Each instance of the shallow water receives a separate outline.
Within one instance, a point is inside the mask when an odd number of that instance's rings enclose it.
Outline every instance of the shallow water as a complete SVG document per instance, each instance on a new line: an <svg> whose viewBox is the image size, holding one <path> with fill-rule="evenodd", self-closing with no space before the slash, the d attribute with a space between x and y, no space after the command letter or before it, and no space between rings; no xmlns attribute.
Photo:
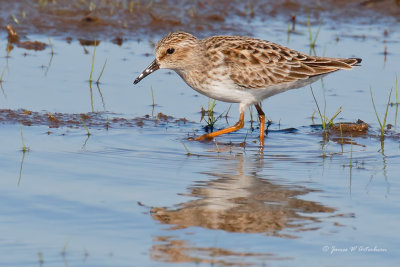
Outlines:
<svg viewBox="0 0 400 267"><path fill-rule="evenodd" d="M94 46L82 47L75 38L69 45L61 36L50 37L55 54L51 55L49 48L36 52L15 47L7 59L5 49L1 50L1 68L5 67L0 98L0 108L15 110L24 109L48 116L57 112L67 117L74 113L100 112L96 120L111 123L109 128L101 124L89 124L90 137L82 124L51 128L44 122L22 125L23 140L30 151L22 152L21 125L10 119L2 119L0 126L0 230L0 266L163 266L180 262L184 266L267 266L345 266L360 262L364 266L395 266L399 259L397 223L399 219L399 193L400 150L395 105L389 108L388 123L394 124L383 144L379 140L378 126L369 91L371 86L379 116L383 116L391 87L395 88L395 73L399 71L400 56L398 23L383 21L372 26L361 23L334 23L328 21L323 24L317 41L316 54L337 57L363 57L362 66L350 71L337 72L312 85L321 109L326 98L326 115L331 117L341 105L344 109L335 121L355 121L359 118L371 125L368 134L350 138L352 144L340 144L341 136L325 140L320 128L309 125L320 123L314 102L309 88L293 90L264 101L263 108L272 123L263 154L258 151L256 121L252 132L249 111L244 129L207 143L191 142L186 137L204 132L200 111L208 106L208 99L192 90L175 74L165 70L159 70L134 87L132 81L152 60L152 42L156 42L162 35L142 36L142 42L128 40L120 46L103 40L96 49L94 75L96 80L106 59L107 63L99 87L88 82ZM253 19L251 27L254 36L279 43L309 53L307 29L305 24L296 25L298 33L287 36L285 20L264 21ZM232 105L229 115L218 120L215 127L221 128L238 120L237 105ZM143 118L147 114L151 115L142 123L129 125L119 122L125 119ZM216 102L216 115L225 113L231 104ZM47 35L32 35L27 38L48 43ZM2 33L0 47L6 47L6 37ZM385 57L382 53L386 44L389 54ZM293 131L278 131L287 128L297 128ZM154 90L154 108L150 87ZM311 30L317 31L318 23Z"/></svg>

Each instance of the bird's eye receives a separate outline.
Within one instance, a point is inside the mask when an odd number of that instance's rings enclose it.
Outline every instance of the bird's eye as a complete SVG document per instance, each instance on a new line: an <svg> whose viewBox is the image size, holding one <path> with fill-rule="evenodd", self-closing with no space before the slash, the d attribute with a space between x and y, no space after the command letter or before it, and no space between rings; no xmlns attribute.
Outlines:
<svg viewBox="0 0 400 267"><path fill-rule="evenodd" d="M167 50L168 55L169 54L173 54L175 50L174 48L170 48L168 49Z"/></svg>

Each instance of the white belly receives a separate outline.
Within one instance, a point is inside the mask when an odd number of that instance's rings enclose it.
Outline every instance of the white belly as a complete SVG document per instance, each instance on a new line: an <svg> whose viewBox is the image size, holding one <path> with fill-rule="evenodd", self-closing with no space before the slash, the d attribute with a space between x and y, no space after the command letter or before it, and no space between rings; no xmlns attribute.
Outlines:
<svg viewBox="0 0 400 267"><path fill-rule="evenodd" d="M299 88L314 82L325 75L316 76L311 78L288 83L277 84L263 88L243 88L234 83L232 79L227 75L223 76L214 74L214 78L202 80L192 77L196 77L196 75L187 75L178 72L178 73L188 85L198 92L214 99L226 102L235 103L239 103L244 106L261 103L266 98L287 91L287 90Z"/></svg>
<svg viewBox="0 0 400 267"><path fill-rule="evenodd" d="M242 103L251 104L260 102L254 95L251 89L244 89L239 87L227 76L221 76L217 79L208 79L202 82L197 79L193 79L185 75L180 74L184 81L192 88L198 92L214 99L226 102L235 103Z"/></svg>

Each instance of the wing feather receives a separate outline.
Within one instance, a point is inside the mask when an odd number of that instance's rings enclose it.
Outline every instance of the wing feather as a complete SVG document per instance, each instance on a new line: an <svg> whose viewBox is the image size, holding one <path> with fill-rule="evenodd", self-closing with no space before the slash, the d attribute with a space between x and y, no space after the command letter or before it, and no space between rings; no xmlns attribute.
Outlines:
<svg viewBox="0 0 400 267"><path fill-rule="evenodd" d="M309 78L314 76L328 73L342 69L351 69L354 64L360 63L362 59L352 58L345 59L310 56L271 42L246 37L230 36L215 36L203 40L208 51L215 49L218 50L223 57L223 61L228 68L230 78L239 86L245 88L264 88L268 86L292 82Z"/></svg>

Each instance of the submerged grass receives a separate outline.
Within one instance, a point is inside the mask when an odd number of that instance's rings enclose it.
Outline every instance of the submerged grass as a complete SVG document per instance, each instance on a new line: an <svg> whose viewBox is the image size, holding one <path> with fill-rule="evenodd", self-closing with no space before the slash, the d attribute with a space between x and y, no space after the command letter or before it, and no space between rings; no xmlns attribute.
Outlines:
<svg viewBox="0 0 400 267"><path fill-rule="evenodd" d="M380 127L381 136L381 140L385 139L384 138L385 131L388 112L388 111L390 104L391 95L393 90L393 88L391 88L389 95L388 101L386 106L385 115L384 113L383 123L380 119L376 108L372 91L372 89L370 86L370 91L372 103L375 113L377 119Z"/></svg>
<svg viewBox="0 0 400 267"><path fill-rule="evenodd" d="M62 256L65 257L67 249L69 243L69 239L68 242L67 240L63 247L61 253Z"/></svg>
<svg viewBox="0 0 400 267"><path fill-rule="evenodd" d="M191 154L185 143L181 140L181 142L185 149L187 153L185 154L189 156L191 155Z"/></svg>
<svg viewBox="0 0 400 267"><path fill-rule="evenodd" d="M44 257L42 252L38 252L38 258L39 266L42 267L43 266L45 261L44 262Z"/></svg>

